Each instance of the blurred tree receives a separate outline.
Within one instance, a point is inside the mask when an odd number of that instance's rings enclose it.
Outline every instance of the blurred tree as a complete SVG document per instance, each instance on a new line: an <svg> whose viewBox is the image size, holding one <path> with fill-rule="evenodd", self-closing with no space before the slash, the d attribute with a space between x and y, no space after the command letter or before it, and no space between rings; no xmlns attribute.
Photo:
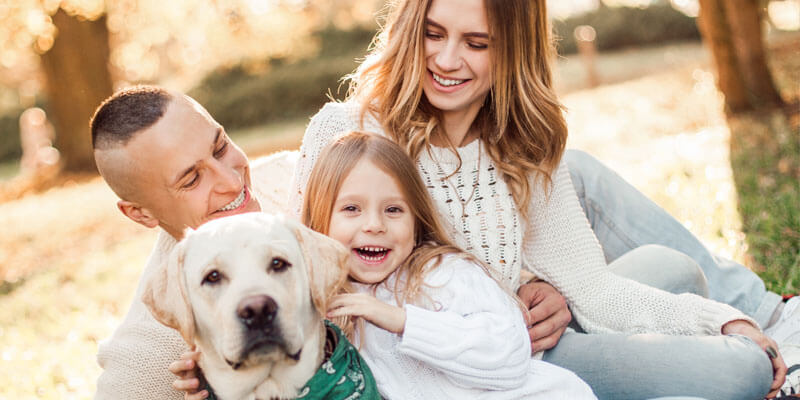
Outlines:
<svg viewBox="0 0 800 400"><path fill-rule="evenodd" d="M725 97L726 107L730 113L740 113L757 109L782 107L784 103L776 89L766 62L762 29L762 7L759 0L699 0L700 8L698 24L704 40L711 50L718 73L718 85Z"/></svg>
<svg viewBox="0 0 800 400"><path fill-rule="evenodd" d="M42 67L45 74L48 99L47 108L56 130L55 147L60 151L63 168L68 171L89 171L95 169L88 126L88 122L98 104L113 92L112 80L109 70L109 37L105 16L91 20L75 15L70 15L63 9L59 9L52 17L57 33L53 45L41 58Z"/></svg>

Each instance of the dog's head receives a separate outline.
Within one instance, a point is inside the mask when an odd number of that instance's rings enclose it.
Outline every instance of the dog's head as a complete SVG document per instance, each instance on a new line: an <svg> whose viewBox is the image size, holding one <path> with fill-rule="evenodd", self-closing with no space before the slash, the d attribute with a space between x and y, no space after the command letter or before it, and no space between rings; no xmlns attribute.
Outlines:
<svg viewBox="0 0 800 400"><path fill-rule="evenodd" d="M158 321L179 331L188 344L196 343L203 352L214 351L233 368L299 358L309 329L318 323L327 306L327 300L346 279L347 250L337 242L294 221L261 213L248 213L210 221L194 231L188 231L169 256L169 261L147 280L142 300Z"/></svg>

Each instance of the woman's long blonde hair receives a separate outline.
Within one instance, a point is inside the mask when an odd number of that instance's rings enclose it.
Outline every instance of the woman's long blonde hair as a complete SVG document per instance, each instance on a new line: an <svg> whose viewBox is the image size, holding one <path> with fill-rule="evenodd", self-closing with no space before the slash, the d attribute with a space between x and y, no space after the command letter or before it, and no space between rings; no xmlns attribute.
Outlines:
<svg viewBox="0 0 800 400"><path fill-rule="evenodd" d="M396 143L379 135L361 132L351 132L337 138L321 152L310 174L301 214L303 223L314 230L327 235L330 228L331 215L342 183L360 160L368 160L395 180L402 193L414 220L414 233L415 247L400 267L392 289L397 304L419 304L425 294L422 290L425 276L440 264L443 255L456 254L477 264L492 278L490 270L474 256L461 250L451 242L439 220L438 214L413 162ZM348 321L336 321L346 333L352 331L352 323Z"/></svg>
<svg viewBox="0 0 800 400"><path fill-rule="evenodd" d="M551 63L556 53L553 44L544 0L484 0L489 30L493 85L473 124L477 128L490 156L509 186L516 204L524 215L531 195L529 176L533 173L550 186L552 173L560 161L567 138L567 129L562 107L552 87ZM394 5L383 28L373 42L370 53L354 74L350 75L350 88L348 97L362 103L361 118L370 113L376 116L390 137L414 159L430 144L432 135L447 138L441 125L441 112L430 104L423 94L422 83L427 70L424 49L426 14L433 0L401 0Z"/></svg>

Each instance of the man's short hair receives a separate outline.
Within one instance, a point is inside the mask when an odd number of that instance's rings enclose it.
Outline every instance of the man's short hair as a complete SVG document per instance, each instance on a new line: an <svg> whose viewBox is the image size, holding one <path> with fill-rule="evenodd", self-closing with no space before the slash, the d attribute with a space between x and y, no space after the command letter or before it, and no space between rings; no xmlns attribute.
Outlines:
<svg viewBox="0 0 800 400"><path fill-rule="evenodd" d="M153 125L164 115L167 106L173 96L167 91L159 87L142 85L125 89L114 94L103 102L96 110L90 122L92 137L92 144L94 149L106 149L127 144L136 133Z"/></svg>

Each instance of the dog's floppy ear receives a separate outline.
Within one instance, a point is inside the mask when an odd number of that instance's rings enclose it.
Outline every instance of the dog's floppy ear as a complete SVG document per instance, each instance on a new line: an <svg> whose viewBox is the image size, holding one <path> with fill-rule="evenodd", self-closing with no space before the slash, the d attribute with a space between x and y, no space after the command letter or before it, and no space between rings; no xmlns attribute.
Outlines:
<svg viewBox="0 0 800 400"><path fill-rule="evenodd" d="M330 297L342 288L347 279L348 271L347 265L348 252L344 246L334 239L314 231L298 222L287 219L287 223L294 232L301 249L308 272L312 300L316 308L324 317Z"/></svg>
<svg viewBox="0 0 800 400"><path fill-rule="evenodd" d="M150 311L154 318L165 326L178 330L188 345L194 345L195 323L192 310L189 303L183 270L183 264L185 253L185 242L179 242L168 256L166 261L161 263L156 270L147 279L142 296L142 301Z"/></svg>

